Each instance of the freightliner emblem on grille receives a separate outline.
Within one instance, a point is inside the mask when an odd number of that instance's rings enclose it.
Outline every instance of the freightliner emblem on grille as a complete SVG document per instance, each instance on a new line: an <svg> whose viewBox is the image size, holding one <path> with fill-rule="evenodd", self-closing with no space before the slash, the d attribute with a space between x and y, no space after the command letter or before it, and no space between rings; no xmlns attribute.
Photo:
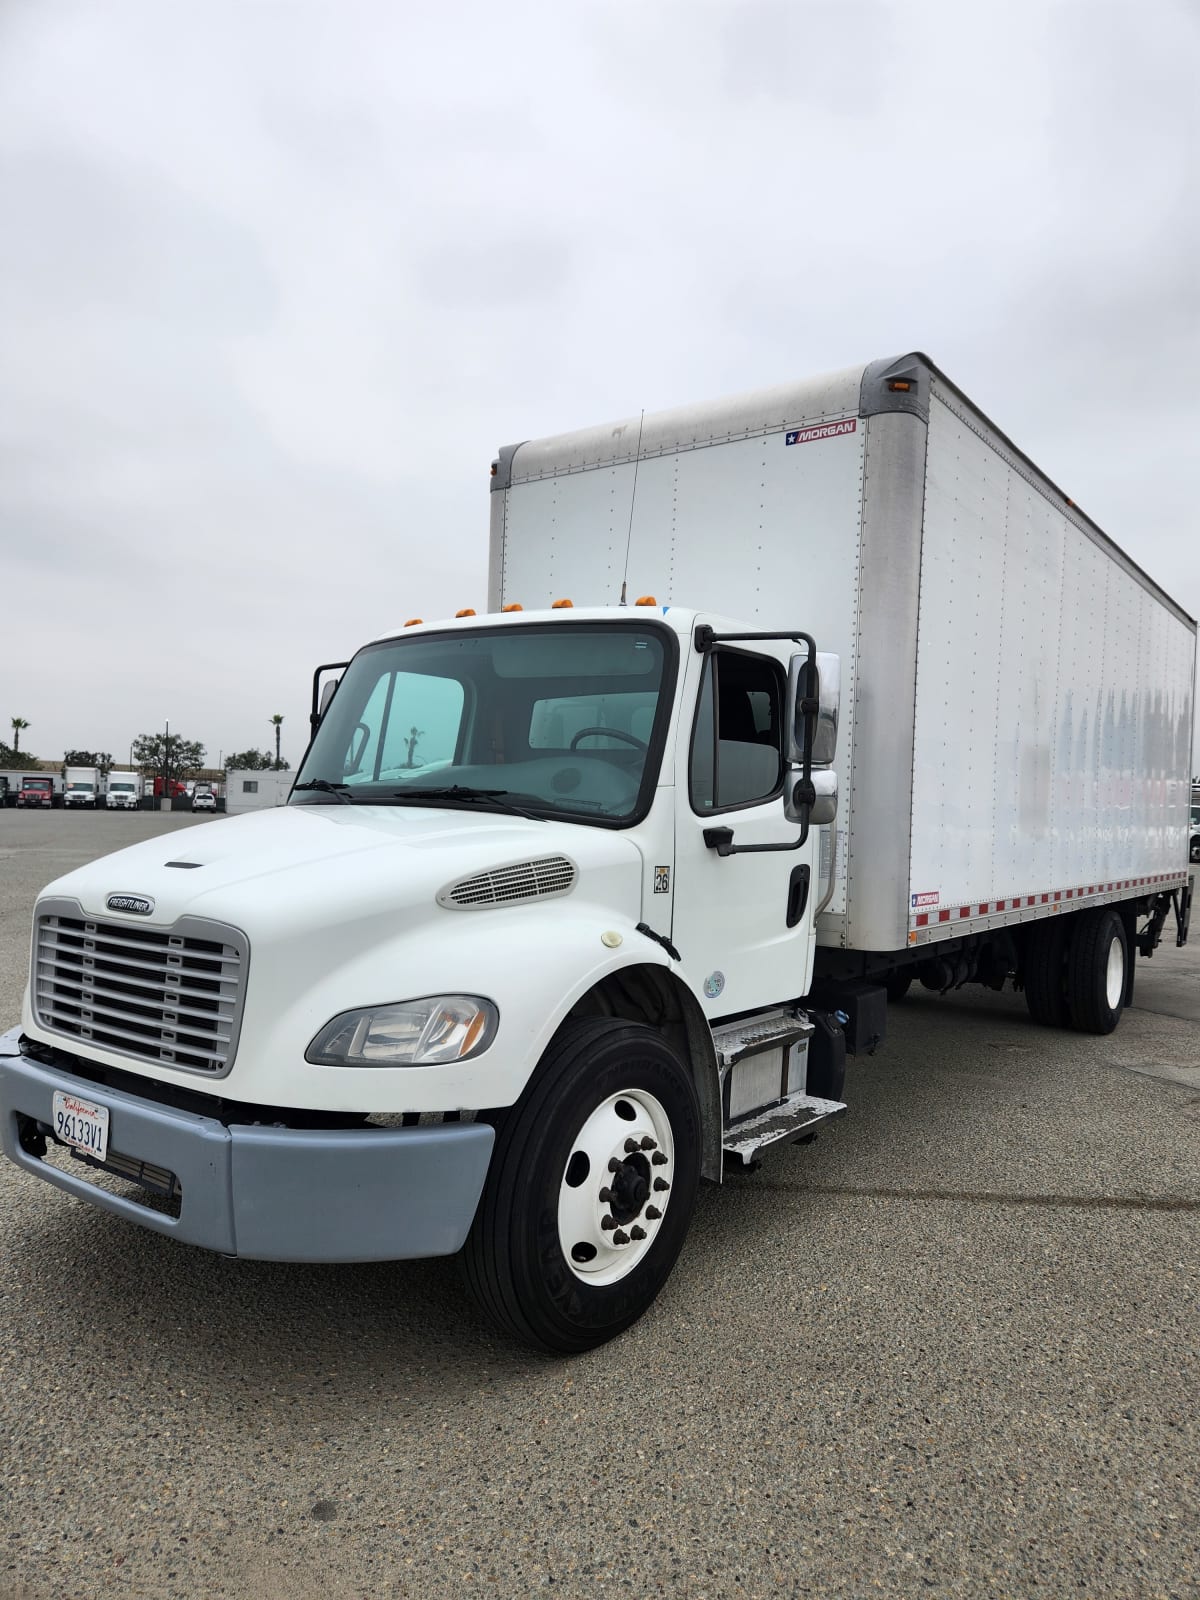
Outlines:
<svg viewBox="0 0 1200 1600"><path fill-rule="evenodd" d="M152 898L119 893L109 895L106 901L107 910L143 915L151 915L156 905Z"/></svg>

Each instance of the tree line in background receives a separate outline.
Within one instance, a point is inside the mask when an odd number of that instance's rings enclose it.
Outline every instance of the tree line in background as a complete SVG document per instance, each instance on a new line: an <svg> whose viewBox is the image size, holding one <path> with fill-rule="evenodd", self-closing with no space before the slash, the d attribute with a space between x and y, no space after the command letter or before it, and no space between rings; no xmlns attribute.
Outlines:
<svg viewBox="0 0 1200 1600"><path fill-rule="evenodd" d="M158 774L166 772L185 779L204 768L206 751L202 743L164 732L137 736L131 747L131 761L140 771ZM269 719L275 733L275 755L255 749L232 753L223 759L223 770L290 770L289 762L281 755L282 714L273 714ZM23 717L10 717L13 739L11 746L0 739L0 769L37 769L41 764L36 756L20 750L20 734L31 725ZM106 775L113 765L112 753L75 749L64 753L63 767L97 767Z"/></svg>

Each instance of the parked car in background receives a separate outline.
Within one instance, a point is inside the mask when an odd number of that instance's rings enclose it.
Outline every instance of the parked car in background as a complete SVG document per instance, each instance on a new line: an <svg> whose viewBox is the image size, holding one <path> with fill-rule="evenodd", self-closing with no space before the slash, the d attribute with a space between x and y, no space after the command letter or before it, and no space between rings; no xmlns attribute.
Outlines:
<svg viewBox="0 0 1200 1600"><path fill-rule="evenodd" d="M1200 804L1192 804L1190 811L1190 839L1189 858L1192 863L1200 861Z"/></svg>
<svg viewBox="0 0 1200 1600"><path fill-rule="evenodd" d="M216 811L216 798L211 789L198 788L193 791L192 798L192 811L206 810Z"/></svg>

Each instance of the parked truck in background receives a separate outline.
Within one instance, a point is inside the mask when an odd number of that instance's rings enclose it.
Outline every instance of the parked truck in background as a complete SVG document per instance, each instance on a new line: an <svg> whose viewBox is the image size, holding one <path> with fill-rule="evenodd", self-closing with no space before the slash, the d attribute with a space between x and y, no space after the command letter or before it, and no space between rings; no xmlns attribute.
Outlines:
<svg viewBox="0 0 1200 1600"><path fill-rule="evenodd" d="M141 781L136 773L109 772L106 796L106 805L108 809L137 809L139 804Z"/></svg>
<svg viewBox="0 0 1200 1600"><path fill-rule="evenodd" d="M103 804L104 792L103 776L100 768L67 767L64 776L64 804L71 809L89 808L95 809Z"/></svg>
<svg viewBox="0 0 1200 1600"><path fill-rule="evenodd" d="M22 775L16 801L18 808L34 808L49 809L63 804L63 779L57 775L38 772L31 772Z"/></svg>
<svg viewBox="0 0 1200 1600"><path fill-rule="evenodd" d="M20 1023L0 1046L0 1131L10 1159L74 1194L155 1230L232 1255L289 1260L370 1260L462 1252L467 1284L502 1328L544 1349L578 1351L620 1333L653 1301L682 1247L701 1178L717 1183L777 1144L805 1139L843 1113L846 1058L883 1041L887 994L972 983L1021 985L1035 1020L1101 1035L1115 1027L1132 991L1135 953L1151 956L1173 911L1178 942L1187 937L1191 890L1186 858L1196 625L927 359L913 354L741 398L508 447L494 464L488 613L404 626L314 677L313 736L288 804L192 834L170 862L156 840L78 869L46 888L34 911L34 963ZM129 1179L125 1195L95 1187L93 1168Z"/></svg>

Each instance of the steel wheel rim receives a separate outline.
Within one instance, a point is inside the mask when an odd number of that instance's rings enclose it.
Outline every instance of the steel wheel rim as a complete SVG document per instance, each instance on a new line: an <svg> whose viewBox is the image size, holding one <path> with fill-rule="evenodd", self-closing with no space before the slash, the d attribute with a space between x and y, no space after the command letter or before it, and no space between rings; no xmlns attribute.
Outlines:
<svg viewBox="0 0 1200 1600"><path fill-rule="evenodd" d="M1110 1010L1116 1010L1119 1006L1123 996L1125 984L1125 969L1124 952L1120 939L1114 934L1109 946L1105 979L1107 1004Z"/></svg>
<svg viewBox="0 0 1200 1600"><path fill-rule="evenodd" d="M597 1287L615 1283L629 1275L651 1250L662 1226L670 1199L675 1167L674 1139L668 1114L655 1096L644 1090L626 1089L610 1096L594 1108L576 1134L560 1180L558 1208L559 1241L566 1264L579 1281Z"/></svg>

